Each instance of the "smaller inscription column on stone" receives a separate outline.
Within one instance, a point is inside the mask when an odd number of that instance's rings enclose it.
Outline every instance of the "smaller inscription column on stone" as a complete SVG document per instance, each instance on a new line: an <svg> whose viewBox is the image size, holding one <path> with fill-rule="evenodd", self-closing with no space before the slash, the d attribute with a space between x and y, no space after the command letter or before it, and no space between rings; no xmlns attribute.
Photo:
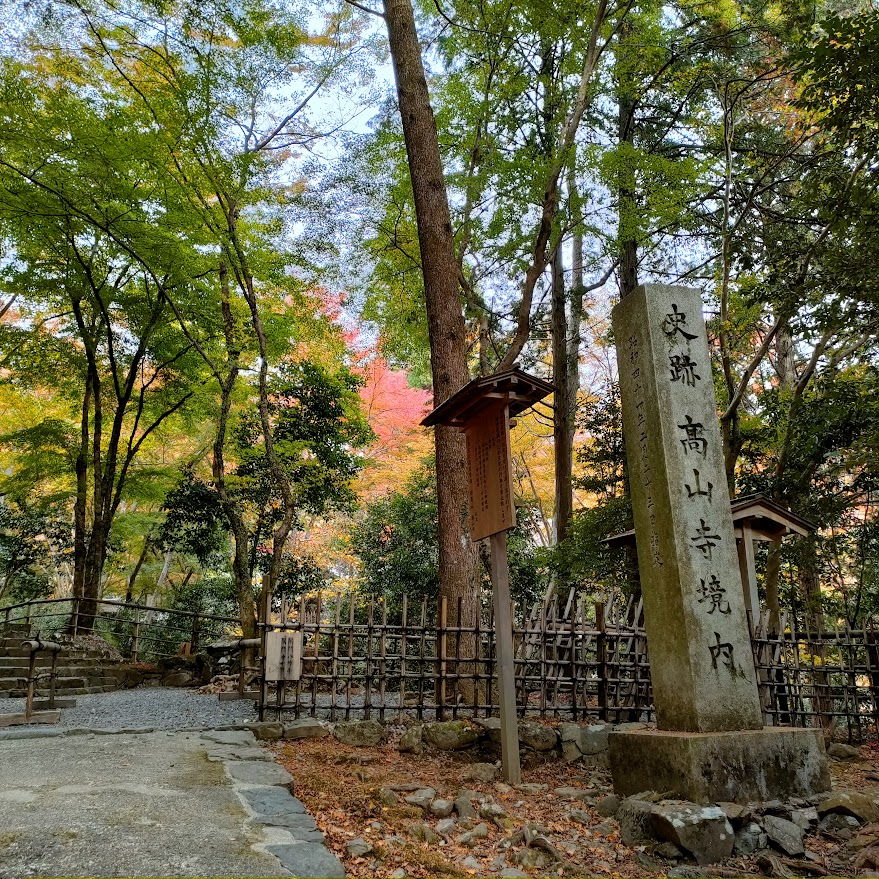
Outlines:
<svg viewBox="0 0 879 879"><path fill-rule="evenodd" d="M699 292L688 288L646 285L629 295L613 310L613 322L617 345L623 415L654 697L659 729L702 732L761 728L762 718L738 566L706 331Z"/></svg>

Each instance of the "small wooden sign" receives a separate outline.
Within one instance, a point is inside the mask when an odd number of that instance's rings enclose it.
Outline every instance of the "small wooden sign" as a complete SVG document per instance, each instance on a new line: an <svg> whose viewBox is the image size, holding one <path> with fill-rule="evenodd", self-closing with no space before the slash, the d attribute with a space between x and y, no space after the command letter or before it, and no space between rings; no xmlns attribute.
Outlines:
<svg viewBox="0 0 879 879"><path fill-rule="evenodd" d="M467 423L464 429L466 434L470 501L470 527L472 540L479 540L515 526L515 509L512 488L512 475L509 430L509 408L506 400L499 400L497 404L484 409Z"/></svg>
<svg viewBox="0 0 879 879"><path fill-rule="evenodd" d="M272 681L282 681L299 680L301 676L302 662L302 632L298 631L291 632L271 632L266 635L265 679Z"/></svg>

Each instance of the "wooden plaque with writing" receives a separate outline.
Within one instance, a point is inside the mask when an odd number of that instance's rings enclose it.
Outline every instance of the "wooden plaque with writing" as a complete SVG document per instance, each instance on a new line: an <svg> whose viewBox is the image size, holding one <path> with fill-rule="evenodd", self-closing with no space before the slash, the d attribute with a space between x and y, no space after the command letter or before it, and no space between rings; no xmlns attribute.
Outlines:
<svg viewBox="0 0 879 879"><path fill-rule="evenodd" d="M505 400L496 405L484 410L466 425L467 452L470 498L470 527L472 540L478 540L511 528L515 525L515 511L512 488L511 456L509 434L509 411Z"/></svg>

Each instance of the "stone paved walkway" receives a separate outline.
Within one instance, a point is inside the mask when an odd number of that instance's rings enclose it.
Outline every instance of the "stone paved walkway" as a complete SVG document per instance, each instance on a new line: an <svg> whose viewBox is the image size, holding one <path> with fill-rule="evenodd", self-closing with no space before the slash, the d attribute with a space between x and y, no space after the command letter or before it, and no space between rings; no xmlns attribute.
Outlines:
<svg viewBox="0 0 879 879"><path fill-rule="evenodd" d="M344 875L340 861L323 845L323 838L300 801L290 794L291 777L246 730L55 735L19 730L15 736L0 736L0 878L30 876L156 876L339 877Z"/></svg>

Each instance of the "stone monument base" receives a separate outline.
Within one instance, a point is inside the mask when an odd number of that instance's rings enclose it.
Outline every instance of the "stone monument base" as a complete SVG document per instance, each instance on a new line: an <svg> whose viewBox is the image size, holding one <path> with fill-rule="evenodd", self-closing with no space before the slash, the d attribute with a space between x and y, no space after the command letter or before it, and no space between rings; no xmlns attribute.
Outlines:
<svg viewBox="0 0 879 879"><path fill-rule="evenodd" d="M651 730L611 732L609 736L609 755L615 791L624 797L644 791L673 792L675 797L698 803L717 802L746 803L808 796L829 790L831 785L822 732L816 729L766 727L760 730L703 733Z"/></svg>

